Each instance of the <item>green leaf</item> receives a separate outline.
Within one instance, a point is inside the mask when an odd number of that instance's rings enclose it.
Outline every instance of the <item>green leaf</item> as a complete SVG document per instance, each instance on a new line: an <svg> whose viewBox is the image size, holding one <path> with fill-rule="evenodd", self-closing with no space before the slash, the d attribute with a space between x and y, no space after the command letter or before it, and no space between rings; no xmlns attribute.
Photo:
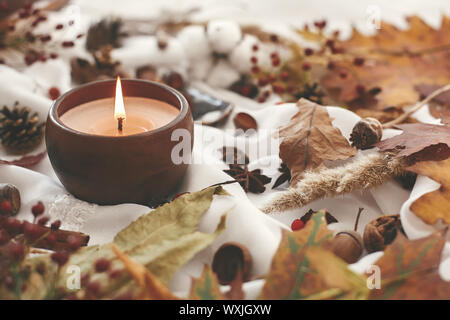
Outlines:
<svg viewBox="0 0 450 320"><path fill-rule="evenodd" d="M189 297L190 300L223 300L224 298L220 290L220 286L217 277L209 266L205 265L203 272L200 278L192 280L191 290Z"/></svg>

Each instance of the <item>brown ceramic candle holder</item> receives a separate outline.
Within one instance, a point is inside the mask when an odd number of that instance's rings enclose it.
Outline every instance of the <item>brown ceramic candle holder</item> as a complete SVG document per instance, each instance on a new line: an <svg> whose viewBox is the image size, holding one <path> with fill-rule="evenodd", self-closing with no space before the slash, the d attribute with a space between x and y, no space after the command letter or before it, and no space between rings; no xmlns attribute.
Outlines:
<svg viewBox="0 0 450 320"><path fill-rule="evenodd" d="M188 164L174 164L171 158L172 149L180 141L171 141L171 133L177 129L186 129L190 134L192 148L193 140L193 121L188 103L182 94L167 85L149 81L123 79L122 84L124 95L130 97L144 97L164 101L178 108L180 112L169 124L148 132L120 137L93 135L73 130L62 123L59 117L69 110L81 104L98 99L114 97L116 80L107 80L90 83L74 89L64 94L53 103L49 113L46 129L46 141L49 158L57 176L68 191L79 199L103 205L126 203L151 204L173 192L184 176Z"/></svg>

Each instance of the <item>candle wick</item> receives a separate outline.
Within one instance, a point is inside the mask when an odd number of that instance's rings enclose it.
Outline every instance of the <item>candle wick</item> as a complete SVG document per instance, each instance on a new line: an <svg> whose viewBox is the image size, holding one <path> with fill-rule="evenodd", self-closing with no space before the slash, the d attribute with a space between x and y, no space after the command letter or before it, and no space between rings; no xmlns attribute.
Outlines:
<svg viewBox="0 0 450 320"><path fill-rule="evenodd" d="M120 117L116 120L118 120L118 128L119 132L122 132L123 130L123 120L125 119Z"/></svg>

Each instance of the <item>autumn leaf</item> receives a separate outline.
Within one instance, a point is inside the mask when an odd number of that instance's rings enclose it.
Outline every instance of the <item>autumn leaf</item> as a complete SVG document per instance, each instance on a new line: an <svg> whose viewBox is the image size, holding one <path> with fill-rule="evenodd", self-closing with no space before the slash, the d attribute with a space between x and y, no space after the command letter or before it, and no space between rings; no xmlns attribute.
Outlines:
<svg viewBox="0 0 450 320"><path fill-rule="evenodd" d="M450 224L450 158L443 161L430 161L420 162L407 169L419 174L427 176L441 184L441 187L437 190L425 194L411 204L410 209L425 222L432 225L442 219L445 224Z"/></svg>
<svg viewBox="0 0 450 320"><path fill-rule="evenodd" d="M154 276L151 273L145 266L134 261L127 255L123 252L115 245L111 243L111 248L114 253L118 258L124 265L126 270L133 278L138 284L141 289L139 299L162 300L178 300L178 298L174 295Z"/></svg>
<svg viewBox="0 0 450 320"><path fill-rule="evenodd" d="M302 173L306 170L312 170L321 167L325 160L344 160L355 154L356 150L352 148L345 137L343 137L339 129L333 127L331 119L329 116L326 108L305 99L302 99L298 102L299 112L293 116L290 122L287 126L280 129L280 136L283 140L280 146L280 157L290 170L292 175L291 186L293 186L301 179Z"/></svg>
<svg viewBox="0 0 450 320"><path fill-rule="evenodd" d="M444 17L440 28L436 30L429 26L417 16L408 18L409 29L403 31L390 24L383 22L378 33L373 36L365 36L354 29L352 37L346 41L336 41L336 47L343 48L346 56L365 59L363 65L355 64L352 59L345 59L335 58L335 68L326 71L325 75L320 79L321 84L336 101L345 103L355 109L368 107L380 110L390 106L402 107L416 103L419 99L419 95L415 88L417 84L444 85L450 83L450 37L448 31L450 27L450 18ZM366 89L363 93L359 89L361 85Z"/></svg>
<svg viewBox="0 0 450 320"><path fill-rule="evenodd" d="M441 120L444 120L450 116L450 91L447 91L440 94L434 98L432 100L428 105L431 115L437 118L441 118ZM424 84L420 84L415 86L416 91L420 93L420 99L424 99L436 90L437 90L441 87L437 85ZM444 122L446 121L441 121Z"/></svg>
<svg viewBox="0 0 450 320"><path fill-rule="evenodd" d="M261 293L260 299L330 299L344 296L348 293L355 297L365 297L365 279L354 274L347 268L347 264L330 252L333 237L333 233L327 228L324 209L312 216L304 229L294 232L284 232L280 245L273 258L271 268L265 279L265 284Z"/></svg>
<svg viewBox="0 0 450 320"><path fill-rule="evenodd" d="M394 126L404 131L402 134L393 137L382 141L374 145L382 151L388 151L399 150L396 156L399 157L408 157L413 161L436 160L442 160L448 158L450 155L450 125L436 125L420 123L416 123L412 124L405 124Z"/></svg>
<svg viewBox="0 0 450 320"><path fill-rule="evenodd" d="M370 299L450 299L450 282L443 281L439 276L438 271L442 252L445 242L444 231L439 231L427 237L415 240L409 240L401 234L397 236L393 243L386 248L384 254L375 264L380 268L381 284L381 289L372 289L370 293Z"/></svg>
<svg viewBox="0 0 450 320"><path fill-rule="evenodd" d="M190 292L189 299L194 300L223 300L224 297L220 290L220 286L217 277L209 266L205 265L204 269L200 278L192 280L191 290Z"/></svg>

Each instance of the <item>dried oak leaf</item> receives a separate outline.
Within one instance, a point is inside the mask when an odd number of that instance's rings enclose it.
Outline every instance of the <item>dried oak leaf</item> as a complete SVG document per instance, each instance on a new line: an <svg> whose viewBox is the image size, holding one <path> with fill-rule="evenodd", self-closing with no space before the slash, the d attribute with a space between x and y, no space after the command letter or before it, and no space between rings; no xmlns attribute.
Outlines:
<svg viewBox="0 0 450 320"><path fill-rule="evenodd" d="M438 271L440 263L442 251L445 243L445 231L439 231L427 237L415 240L409 240L399 232L393 243L387 246L382 257L374 263L380 268L381 278L381 289L371 289L369 298L372 299L435 299L450 299L450 282L443 281L440 277Z"/></svg>
<svg viewBox="0 0 450 320"><path fill-rule="evenodd" d="M444 160L450 156L450 125L436 125L420 123L413 124L405 124L395 126L403 131L403 133L375 144L381 151L388 151L399 150L396 156L399 157L407 157L412 161L437 160Z"/></svg>
<svg viewBox="0 0 450 320"><path fill-rule="evenodd" d="M305 170L312 170L321 167L325 160L345 160L356 153L356 149L352 148L347 140L337 128L333 127L331 119L329 116L326 108L305 99L301 99L298 103L299 112L292 117L288 125L280 129L280 136L283 140L280 146L280 157L290 170L292 178L291 183L292 187L301 179L302 175Z"/></svg>
<svg viewBox="0 0 450 320"><path fill-rule="evenodd" d="M261 169L257 169L249 171L247 166L242 167L239 165L229 164L230 170L224 170L224 172L228 174L238 181L239 183L246 192L258 193L262 193L266 190L265 185L271 182L271 178L261 173Z"/></svg>
<svg viewBox="0 0 450 320"><path fill-rule="evenodd" d="M27 168L33 167L34 166L41 162L41 160L45 157L47 152L45 151L35 155L28 155L24 156L19 159L11 161L1 160L0 158L0 164L5 165L13 165L22 167Z"/></svg>
<svg viewBox="0 0 450 320"><path fill-rule="evenodd" d="M425 222L429 224L434 224L441 219L447 224L450 224L450 158L443 161L428 161L420 162L409 168L408 169L419 174L427 176L441 184L441 187L437 190L425 194L411 204L410 209Z"/></svg>
<svg viewBox="0 0 450 320"><path fill-rule="evenodd" d="M304 299L359 298L367 296L367 290L365 279L349 270L347 264L333 254L330 250L332 246L333 234L327 227L325 215L325 211L321 210L312 216L310 220L302 230L294 232L284 232L278 249L273 258L271 268L266 276L260 299Z"/></svg>
<svg viewBox="0 0 450 320"><path fill-rule="evenodd" d="M436 30L429 26L416 15L407 19L409 23L409 29L403 31L390 24L383 22L378 33L373 36L365 36L354 29L352 37L346 41L337 42L336 46L343 48L346 55L364 58L364 66L355 65L351 59L336 60L334 70L327 70L325 75L321 79L321 84L336 101L345 103L354 109L365 108L382 109L389 106L396 106L401 107L415 103L419 100L419 95L414 86L420 84L444 85L450 82L450 35L448 31L450 27L450 18L444 17L440 28ZM373 95L362 94L357 85L363 85L367 92L376 88L382 90Z"/></svg>
<svg viewBox="0 0 450 320"><path fill-rule="evenodd" d="M440 94L433 99L429 105L429 109L431 114L436 118L440 118L442 119L450 117L450 91L447 91ZM420 100L425 98L440 87L439 85L421 84L415 86L416 91L420 93Z"/></svg>

